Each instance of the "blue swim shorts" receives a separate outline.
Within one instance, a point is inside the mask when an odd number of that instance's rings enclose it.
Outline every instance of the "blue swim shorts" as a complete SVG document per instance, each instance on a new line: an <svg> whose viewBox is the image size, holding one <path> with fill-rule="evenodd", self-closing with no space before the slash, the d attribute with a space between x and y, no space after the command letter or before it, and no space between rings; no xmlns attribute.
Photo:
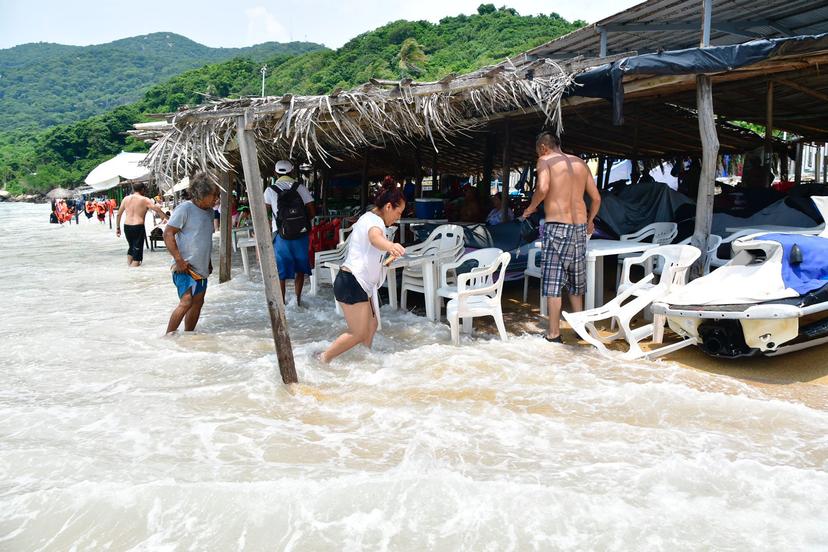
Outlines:
<svg viewBox="0 0 828 552"><path fill-rule="evenodd" d="M309 262L309 235L305 234L297 239L288 240L283 238L277 234L273 243L280 280L287 280L294 279L297 272L307 275L311 275L311 268Z"/></svg>
<svg viewBox="0 0 828 552"><path fill-rule="evenodd" d="M204 278L200 280L195 280L191 275L186 273L172 272L172 279L177 289L179 298L180 299L189 291L191 292L191 296L194 297L205 292L207 287L208 279Z"/></svg>

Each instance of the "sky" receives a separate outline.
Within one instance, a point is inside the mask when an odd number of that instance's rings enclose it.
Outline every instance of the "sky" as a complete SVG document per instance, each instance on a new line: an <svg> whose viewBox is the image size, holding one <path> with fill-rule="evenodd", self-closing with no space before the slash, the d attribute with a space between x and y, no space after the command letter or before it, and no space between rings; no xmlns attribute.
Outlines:
<svg viewBox="0 0 828 552"><path fill-rule="evenodd" d="M0 49L31 42L48 42L73 45L100 44L123 38L157 32L174 32L211 47L242 47L269 41L286 42L294 40L320 43L337 49L354 36L399 19L436 21L446 16L475 13L482 0L417 0L410 2L387 0L230 0L141 0L137 1L109 0L0 0ZM592 23L637 4L644 0L500 0L495 6L508 5L523 15L556 12L568 20L580 19Z"/></svg>

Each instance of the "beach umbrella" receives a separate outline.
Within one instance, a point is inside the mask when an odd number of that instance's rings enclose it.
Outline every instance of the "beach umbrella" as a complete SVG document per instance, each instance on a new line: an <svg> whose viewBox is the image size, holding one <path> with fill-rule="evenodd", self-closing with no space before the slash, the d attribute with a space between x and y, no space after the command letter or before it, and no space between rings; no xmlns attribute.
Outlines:
<svg viewBox="0 0 828 552"><path fill-rule="evenodd" d="M104 191L115 187L119 185L122 179L131 180L146 180L149 176L149 168L139 165L146 157L146 153L121 152L120 154L99 165L89 173L84 182L96 191Z"/></svg>
<svg viewBox="0 0 828 552"><path fill-rule="evenodd" d="M74 197L74 191L59 187L51 190L45 195L50 199L66 199Z"/></svg>
<svg viewBox="0 0 828 552"><path fill-rule="evenodd" d="M188 189L189 185L189 177L184 177L180 182L176 184L171 188L167 190L163 195L172 197L176 192L179 192Z"/></svg>

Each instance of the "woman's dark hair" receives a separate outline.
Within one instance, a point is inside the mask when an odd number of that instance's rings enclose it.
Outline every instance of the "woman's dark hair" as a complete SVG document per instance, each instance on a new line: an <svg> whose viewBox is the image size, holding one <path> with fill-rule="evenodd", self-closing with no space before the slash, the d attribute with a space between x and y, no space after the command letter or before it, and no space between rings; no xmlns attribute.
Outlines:
<svg viewBox="0 0 828 552"><path fill-rule="evenodd" d="M377 208L382 209L385 205L390 203L394 209L406 201L405 200L403 193L399 188L395 187L393 188L381 190L375 199L374 203Z"/></svg>

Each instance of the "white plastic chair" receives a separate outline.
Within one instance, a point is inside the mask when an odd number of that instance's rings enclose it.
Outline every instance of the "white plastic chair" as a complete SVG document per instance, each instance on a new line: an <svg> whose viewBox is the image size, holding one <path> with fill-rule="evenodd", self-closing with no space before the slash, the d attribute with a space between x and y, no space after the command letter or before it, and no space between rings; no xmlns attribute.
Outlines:
<svg viewBox="0 0 828 552"><path fill-rule="evenodd" d="M635 328L631 327L631 321L634 316L648 307L655 301L665 297L670 291L671 287L684 285L689 268L702 253L693 246L676 244L653 248L636 257L624 259L622 280L618 296L604 305L587 311L573 313L563 312L563 317L580 337L597 348L604 355L610 354L604 344L622 338L628 342L630 348L623 356L630 359L639 358L648 354L642 351L638 343L642 339L653 336L653 342L660 342L665 318L659 315L654 321ZM640 280L634 283L630 279L630 268L637 264L648 266L652 263L654 257L661 257L664 261L664 267L659 283L653 284L656 274L648 273ZM613 334L606 336L601 335L594 324L601 320L617 321L619 329Z"/></svg>
<svg viewBox="0 0 828 552"><path fill-rule="evenodd" d="M524 272L523 303L527 302L528 298L528 290L529 278L535 278L542 279L542 270L540 264L542 250L539 248L532 248L528 251L527 266ZM540 291L540 312L542 316L547 316L547 302L544 300L542 288Z"/></svg>
<svg viewBox="0 0 828 552"><path fill-rule="evenodd" d="M460 319L463 318L463 331L470 334L472 329L472 321L474 317L493 316L501 339L506 342L507 338L502 312L501 300L506 268L512 256L507 251L499 255L495 261L487 267L473 272L457 275L457 296L449 301L446 308L447 318L450 324L452 343L459 346L460 338ZM488 285L479 286L481 282L493 282ZM496 272L498 275L496 281L492 281Z"/></svg>
<svg viewBox="0 0 828 552"><path fill-rule="evenodd" d="M707 245L707 255L702 275L705 275L709 273L712 261L717 255L718 248L722 244L723 240L721 236L712 233L709 237ZM677 243L679 244L684 245L691 245L692 235L687 238Z"/></svg>
<svg viewBox="0 0 828 552"><path fill-rule="evenodd" d="M456 269L467 262L476 261L478 266L471 268L470 273L476 273L487 269L493 263L496 261L503 252L500 248L483 248L462 255L456 262L443 264L441 268L441 275L438 288L436 292L438 298L436 316L439 321L442 304L442 298L453 299L457 297L457 278ZM493 283L491 276L488 278L480 278L475 280L474 284L478 287L488 286Z"/></svg>
<svg viewBox="0 0 828 552"><path fill-rule="evenodd" d="M325 269L328 263L332 263L341 264L345 259L347 252L347 242L342 242L334 249L317 252L315 255L315 265L310 277L311 285L311 295L316 296L321 283L333 284L333 280L329 276L329 272Z"/></svg>
<svg viewBox="0 0 828 552"><path fill-rule="evenodd" d="M347 256L347 241L343 244L338 246L337 250L329 250L332 251L342 251L341 255L334 258L330 258L322 262L317 261L316 265L321 275L324 271L321 269L328 268L327 272L331 285L333 284L342 264ZM386 238L392 242L395 238L398 226L392 226L385 229ZM338 314L342 314L341 308L338 302L334 301L335 310Z"/></svg>
<svg viewBox="0 0 828 552"><path fill-rule="evenodd" d="M662 245L670 244L674 240L678 233L677 223L671 222L656 222L648 225L635 232L619 236L619 241L624 241L647 242ZM617 283L620 282L620 269L624 259L634 256L636 254L622 254L618 256L618 274Z"/></svg>
<svg viewBox="0 0 828 552"><path fill-rule="evenodd" d="M440 271L443 264L456 262L464 252L464 236L463 227L449 224L436 227L424 242L406 248L406 254L413 255L432 255L436 257L434 262L435 280ZM407 292L415 292L425 294L425 289L422 265L404 267L402 275L400 306L404 311L407 307ZM426 297L425 301L437 301L437 297Z"/></svg>
<svg viewBox="0 0 828 552"><path fill-rule="evenodd" d="M670 244L677 235L677 224L673 222L656 222L648 225L633 233L625 234L620 236L618 240L625 241L631 241L642 242L647 241L661 245Z"/></svg>

